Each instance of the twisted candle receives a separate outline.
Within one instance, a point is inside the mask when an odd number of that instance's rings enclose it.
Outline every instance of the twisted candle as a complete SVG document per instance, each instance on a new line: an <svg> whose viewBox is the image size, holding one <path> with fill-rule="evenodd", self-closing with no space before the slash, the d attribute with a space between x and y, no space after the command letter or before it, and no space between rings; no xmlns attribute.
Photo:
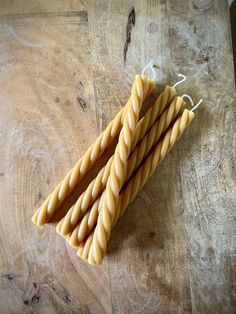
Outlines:
<svg viewBox="0 0 236 314"><path fill-rule="evenodd" d="M171 128L170 127L161 142L160 140L154 149L147 157L145 161L139 168L135 174L124 188L124 192L123 190L117 208L116 215L113 226L115 225L120 216L124 213L128 206L135 198L139 190L141 190L150 176L152 175L154 171L159 165L168 153L172 148L176 141L178 140L194 118L194 112L185 109L181 115L176 120Z"/></svg>
<svg viewBox="0 0 236 314"><path fill-rule="evenodd" d="M85 192L81 194L74 206L68 211L66 215L58 224L56 229L59 234L65 236L72 231L78 222L101 192L104 190L110 170L111 162L114 159L111 157L106 166L102 168L98 175L89 185ZM149 108L144 117L140 119L136 127L131 147L131 153L136 146L142 139L146 133L152 126L157 118L159 118L165 109L176 95L176 91L173 87L166 86L164 90L158 97L154 104ZM171 112L169 111L169 117Z"/></svg>
<svg viewBox="0 0 236 314"><path fill-rule="evenodd" d="M185 104L181 97L176 97L171 103L169 107L165 109L159 120L155 122L150 130L146 134L140 143L136 147L130 156L128 161L126 177L124 182L127 182L132 175L134 171L138 168L142 161L148 154L153 146L157 143L161 136L168 128L183 108ZM96 223L98 212L101 206L98 205L102 203L101 202L99 197L93 204L90 210L88 210L82 219L77 225L71 234L69 240L70 245L77 248L93 228Z"/></svg>
<svg viewBox="0 0 236 314"><path fill-rule="evenodd" d="M147 180L152 174L156 168L164 158L173 146L175 142L179 139L194 117L194 112L185 109L181 116L177 119L173 125L167 132L162 140L158 142L155 148L147 157L145 161L139 168L134 176L130 180L121 192L113 220L112 226L113 228L118 219L124 212L129 204L133 201L137 194L139 190L143 187ZM89 264L101 264L105 252L100 253L101 250L100 243L107 243L107 235L104 233L103 228L100 229L101 224L98 223L95 229L92 239L92 241L90 237L90 245L89 252L90 253L86 254ZM98 217L98 222L102 219L102 210L101 210ZM99 242L96 238L96 232L99 238ZM86 248L88 251L88 244Z"/></svg>
<svg viewBox="0 0 236 314"><path fill-rule="evenodd" d="M107 242L109 238L113 221L115 217L116 205L119 198L119 193L124 181L125 177L127 162L131 147L132 141L137 123L138 123L139 115L143 101L143 86L141 76L136 75L134 83L132 87L131 100L127 107L117 146L115 150L114 157L111 165L110 174L107 181L105 192L105 196L103 199L103 205L100 211L92 242L95 248L93 251L93 258L97 264L101 262L105 253Z"/></svg>
<svg viewBox="0 0 236 314"><path fill-rule="evenodd" d="M91 145L87 151L79 160L76 164L74 168L69 171L65 177L57 186L44 202L40 208L36 211L31 220L38 226L43 226L50 219L53 214L59 207L68 195L71 193L74 188L82 179L87 172L101 156L106 149L120 132L122 125L123 118L127 106L121 109L118 113L116 117L112 120L104 132L102 132L95 142L95 143ZM141 80L143 84L143 99L145 99L152 91L154 87L154 83L145 76L142 76ZM131 97L128 102L129 104L131 101Z"/></svg>

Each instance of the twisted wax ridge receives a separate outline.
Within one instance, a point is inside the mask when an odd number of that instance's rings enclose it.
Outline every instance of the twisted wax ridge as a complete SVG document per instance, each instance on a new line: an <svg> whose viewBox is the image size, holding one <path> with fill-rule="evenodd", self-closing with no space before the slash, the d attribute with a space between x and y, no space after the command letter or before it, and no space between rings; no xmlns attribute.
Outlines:
<svg viewBox="0 0 236 314"><path fill-rule="evenodd" d="M73 230L77 223L84 215L87 211L89 207L96 199L100 193L104 190L110 171L111 163L114 157L111 157L106 166L102 169L94 180L90 183L85 192L81 194L74 206L68 211L66 215L58 224L56 229L58 233L64 237ZM166 86L164 90L158 97L154 104L150 107L142 119L140 119L136 127L131 147L131 153L137 145L142 139L146 133L152 126L157 118L159 118L162 114L164 109L169 105L170 101L174 98L176 94L176 89ZM128 166L127 168L130 174L133 170ZM169 110L169 117L171 113Z"/></svg>
<svg viewBox="0 0 236 314"><path fill-rule="evenodd" d="M100 264L102 261L105 254L107 243L109 239L112 225L115 217L116 205L118 201L120 192L125 176L127 163L135 130L136 125L137 125L141 108L143 101L144 88L142 78L140 75L136 75L135 80L132 87L132 91L130 101L127 106L122 128L120 134L118 143L114 155L110 170L110 174L107 181L102 207L100 211L95 229L91 248L89 252L89 260L95 260L96 264Z"/></svg>
<svg viewBox="0 0 236 314"><path fill-rule="evenodd" d="M32 220L35 224L39 226L43 226L50 219L53 214L59 207L68 195L72 192L75 187L82 179L87 172L101 156L106 149L120 132L122 125L123 118L127 107L123 107L116 116L110 123L104 132L102 132L95 142L95 143L91 145L87 151L78 161L74 167L67 174L63 180L59 183L51 194L47 198L39 209L33 214ZM143 76L143 80L145 83L144 98L149 96L152 91L154 87L154 83L145 76Z"/></svg>
<svg viewBox="0 0 236 314"><path fill-rule="evenodd" d="M181 116L176 120L171 128L169 128L164 137L160 140L156 146L149 154L145 160L141 165L136 172L131 178L127 184L122 190L117 206L117 209L114 221L112 227L114 227L118 220L120 216L124 213L128 206L135 198L139 190L143 187L147 180L152 174L156 168L161 162L169 151L170 151L176 141L179 139L194 117L194 112L185 109ZM83 242L79 249L77 253L80 257L92 264L97 264L95 259L89 253L94 249L92 246L95 231L93 230L90 234L88 238Z"/></svg>
<svg viewBox="0 0 236 314"><path fill-rule="evenodd" d="M175 97L172 101L169 107L165 109L159 120L157 120L143 138L141 142L137 145L128 160L126 177L125 182L129 180L133 173L139 166L145 157L147 156L151 149L158 141L183 108L185 104L181 97ZM83 242L85 238L90 232L93 228L96 223L99 210L100 210L101 205L100 196L95 202L94 202L92 206L86 213L71 234L68 241L71 246L77 247ZM103 169L107 167L105 166L100 172L103 172Z"/></svg>

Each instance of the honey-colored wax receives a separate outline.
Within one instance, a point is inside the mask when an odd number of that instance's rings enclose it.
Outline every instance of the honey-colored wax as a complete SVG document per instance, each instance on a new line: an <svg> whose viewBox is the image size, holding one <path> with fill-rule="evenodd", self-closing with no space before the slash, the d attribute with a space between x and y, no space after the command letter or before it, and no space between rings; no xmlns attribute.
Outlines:
<svg viewBox="0 0 236 314"><path fill-rule="evenodd" d="M153 146L157 143L161 136L167 129L184 107L185 103L181 97L176 97L171 103L169 107L165 109L165 110L159 119L155 122L150 130L146 134L142 140L135 148L135 149L130 156L128 161L126 177L124 182L128 181L134 172L139 166L143 160L148 154ZM98 213L101 207L100 197L95 201L72 232L68 241L72 247L77 247L83 242L85 238L90 232L96 224Z"/></svg>
<svg viewBox="0 0 236 314"><path fill-rule="evenodd" d="M157 144L155 148L147 157L144 163L140 166L135 174L124 188L120 195L115 213L115 216L111 223L112 227L115 225L118 219L124 212L129 204L133 201L136 196L138 192L144 185L153 172L183 133L194 117L194 112L185 109L181 116L177 119L173 125L167 132L163 139ZM111 232L105 234L106 230L110 231L110 223L108 226L104 226L107 222L103 216L103 209L99 213L97 224L92 239L91 244L88 255L88 262L91 264L101 264L103 260L106 251L107 243Z"/></svg>
<svg viewBox="0 0 236 314"><path fill-rule="evenodd" d="M140 74L136 75L131 94L131 101L127 106L122 128L119 136L119 140L115 150L114 157L111 166L110 171L105 190L105 195L103 199L103 203L98 217L98 221L95 230L92 243L94 248L93 252L96 254L95 261L97 263L102 260L106 249L106 244L109 238L111 230L111 227L115 218L116 206L119 198L119 194L125 178L127 163L136 126L138 122L140 112L143 102L143 86Z"/></svg>
<svg viewBox="0 0 236 314"><path fill-rule="evenodd" d="M99 173L96 178L89 185L85 192L81 194L74 206L68 211L66 215L58 224L56 229L58 233L64 237L74 229L76 225L85 214L89 208L94 202L98 196L105 188L110 171L111 163L114 157L111 157L107 164ZM176 90L172 87L166 86L164 90L157 98L155 102L148 110L142 119L140 119L136 127L131 146L131 152L135 149L136 145L140 142L146 133L153 125L156 119L160 117L165 109L174 98L176 94ZM165 130L167 126L178 112L183 101L182 99L176 97L175 102L165 114L160 121L160 126L157 131L153 130L152 133L159 132L156 137L160 136L163 130ZM133 154L131 161L127 167L129 174L133 172L135 164L134 161L139 154L139 160L142 160L142 152L145 145L150 145L150 139L146 144L142 145L139 153ZM78 232L82 235L83 233Z"/></svg>
<svg viewBox="0 0 236 314"><path fill-rule="evenodd" d="M91 145L87 151L79 160L76 164L74 168L69 171L65 177L57 186L44 202L40 208L33 214L32 220L36 225L41 226L48 222L53 214L59 207L68 195L72 192L75 187L82 179L87 172L101 156L117 135L119 134L122 127L123 120L126 109L126 106L119 111L116 117L112 120L104 132L102 132L95 142L95 143ZM140 80L142 81L143 85L143 100L150 95L154 87L154 83L145 76L142 76ZM128 102L128 104L131 100L131 97Z"/></svg>

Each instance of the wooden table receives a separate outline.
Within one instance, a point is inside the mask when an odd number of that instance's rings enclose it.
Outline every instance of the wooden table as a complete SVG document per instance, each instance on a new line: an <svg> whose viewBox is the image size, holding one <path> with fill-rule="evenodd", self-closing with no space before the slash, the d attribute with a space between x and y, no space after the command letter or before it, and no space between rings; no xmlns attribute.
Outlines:
<svg viewBox="0 0 236 314"><path fill-rule="evenodd" d="M236 303L235 251L236 247L236 198L235 179L236 115L233 64L227 0L161 1L34 1L8 1L0 0L0 141L1 145L0 156L0 313L213 313L235 313ZM188 80L178 88L179 94L187 93L191 95L195 103L202 97L204 102L191 126L155 173L115 228L109 241L108 252L102 267L92 267L80 260L75 253L55 231L55 226L50 224L41 230L31 223L32 214L76 161L126 102L134 76L152 58L157 64L157 79L159 86L176 82L176 73L187 74Z"/></svg>

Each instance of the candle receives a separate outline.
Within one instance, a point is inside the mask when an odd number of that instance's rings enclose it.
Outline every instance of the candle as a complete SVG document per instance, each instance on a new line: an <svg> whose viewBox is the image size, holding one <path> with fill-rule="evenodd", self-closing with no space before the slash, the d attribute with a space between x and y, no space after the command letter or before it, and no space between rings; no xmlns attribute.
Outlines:
<svg viewBox="0 0 236 314"><path fill-rule="evenodd" d="M128 206L134 199L139 191L145 184L148 178L152 175L154 171L164 158L171 149L177 140L178 140L194 118L194 112L189 110L185 109L182 114L175 122L171 128L169 128L163 139L158 143L153 151L148 156L143 164L138 170L125 187L118 204L116 215L114 222L114 226L119 218L124 213Z"/></svg>
<svg viewBox="0 0 236 314"><path fill-rule="evenodd" d="M133 173L138 167L141 163L143 159L147 156L153 146L157 143L161 136L168 128L183 108L185 104L181 97L176 97L171 103L169 107L165 109L159 120L155 122L150 130L146 134L140 143L136 147L130 156L128 161L126 177L125 178L125 182L129 180ZM90 210L88 210L71 234L69 241L70 245L77 248L93 228L96 223L96 221L101 202L99 197L93 204ZM98 180L96 178L94 181ZM103 186L105 183L103 181ZM86 189L85 193L88 191Z"/></svg>
<svg viewBox="0 0 236 314"><path fill-rule="evenodd" d="M79 257L86 261L88 261L89 250L90 250L92 243L94 234L94 230L93 230L88 237L85 242L82 243L78 249L77 254Z"/></svg>
<svg viewBox="0 0 236 314"><path fill-rule="evenodd" d="M74 206L72 206L66 214L57 225L56 230L60 235L64 237L70 233L74 228L79 220L84 217L90 206L93 204L93 209L96 204L98 195L105 189L106 184L110 171L110 166L113 159L113 155L109 160L107 164L101 169L96 178L92 181L84 192L80 196Z"/></svg>
<svg viewBox="0 0 236 314"><path fill-rule="evenodd" d="M141 77L140 75L136 75L134 83L132 87L131 100L127 106L122 128L119 136L119 140L115 150L114 157L111 165L110 172L107 182L102 207L99 214L96 228L95 229L92 244L95 260L97 264L102 260L105 253L106 245L110 235L112 225L115 218L116 205L118 201L120 192L125 176L127 164L127 159L128 159L135 130L136 125L137 125L143 100L143 93Z"/></svg>
<svg viewBox="0 0 236 314"><path fill-rule="evenodd" d="M142 161L148 154L153 146L157 143L160 138L166 131L171 124L176 118L184 107L185 103L182 98L178 96L173 99L169 107L165 109L159 120L154 123L152 127L139 144L134 151L130 156L128 163L127 171L126 176L126 182L131 177L134 171L138 168Z"/></svg>
<svg viewBox="0 0 236 314"><path fill-rule="evenodd" d="M138 143L138 142L142 140L147 131L151 128L154 123L156 119L160 117L164 110L176 96L177 94L176 89L167 85L157 98L155 102L149 109L146 113L144 117L140 120L136 128L135 132L131 146L131 152L132 152Z"/></svg>
<svg viewBox="0 0 236 314"><path fill-rule="evenodd" d="M152 131L154 135L159 131L159 135L154 138L156 139L165 131L172 120L179 111L184 101L179 97L172 100L176 95L176 91L173 87L166 86L163 92L158 97L154 104L150 107L142 119L140 119L136 127L131 147L131 153L135 147L142 139L146 133L153 125L156 119L161 116L160 122L160 126ZM74 206L68 211L66 215L58 224L56 229L59 234L65 236L73 230L79 220L86 212L91 204L95 201L98 196L105 188L110 171L110 168L113 157L111 157L106 166L101 170L96 178L90 183L85 192L81 194ZM127 166L129 174L133 172L134 162L133 163L135 157L137 160L137 152L132 155L131 163ZM171 100L173 101L169 109L165 111L165 116L162 115L163 111L169 104ZM141 154L143 146L142 146L139 153L139 158L142 159ZM145 143L150 145L150 140L149 143Z"/></svg>
<svg viewBox="0 0 236 314"><path fill-rule="evenodd" d="M44 202L40 208L36 211L31 220L38 226L43 226L50 219L53 214L59 207L65 199L72 191L74 188L82 179L87 172L101 156L106 149L120 132L122 127L122 123L126 110L126 106L120 110L116 117L112 120L104 132L102 132L95 142L95 143L91 145L87 151L79 160L73 169L70 170L65 177L57 186ZM142 94L143 100L150 95L154 87L154 83L145 76L141 76L140 79L140 88L142 84ZM131 97L128 102L130 104Z"/></svg>
<svg viewBox="0 0 236 314"><path fill-rule="evenodd" d="M81 220L70 234L68 238L68 242L71 246L76 248L80 246L80 245L94 228L95 224L96 226L98 214L101 208L102 200L105 194L105 191L103 191L102 195L98 197L96 201L93 203L91 207L82 218L82 220Z"/></svg>
<svg viewBox="0 0 236 314"><path fill-rule="evenodd" d="M112 218L104 219L108 217L104 213L103 208L100 210L98 218L97 225L94 231L88 255L88 262L92 264L101 264L106 251L107 244L110 234L110 230L116 223L119 217L123 214L130 202L132 202L139 191L144 185L153 172L183 133L194 117L194 112L185 109L181 116L177 119L171 128L167 132L163 139L157 144L155 149L149 154L145 161L130 180L122 192L117 205L117 209Z"/></svg>

